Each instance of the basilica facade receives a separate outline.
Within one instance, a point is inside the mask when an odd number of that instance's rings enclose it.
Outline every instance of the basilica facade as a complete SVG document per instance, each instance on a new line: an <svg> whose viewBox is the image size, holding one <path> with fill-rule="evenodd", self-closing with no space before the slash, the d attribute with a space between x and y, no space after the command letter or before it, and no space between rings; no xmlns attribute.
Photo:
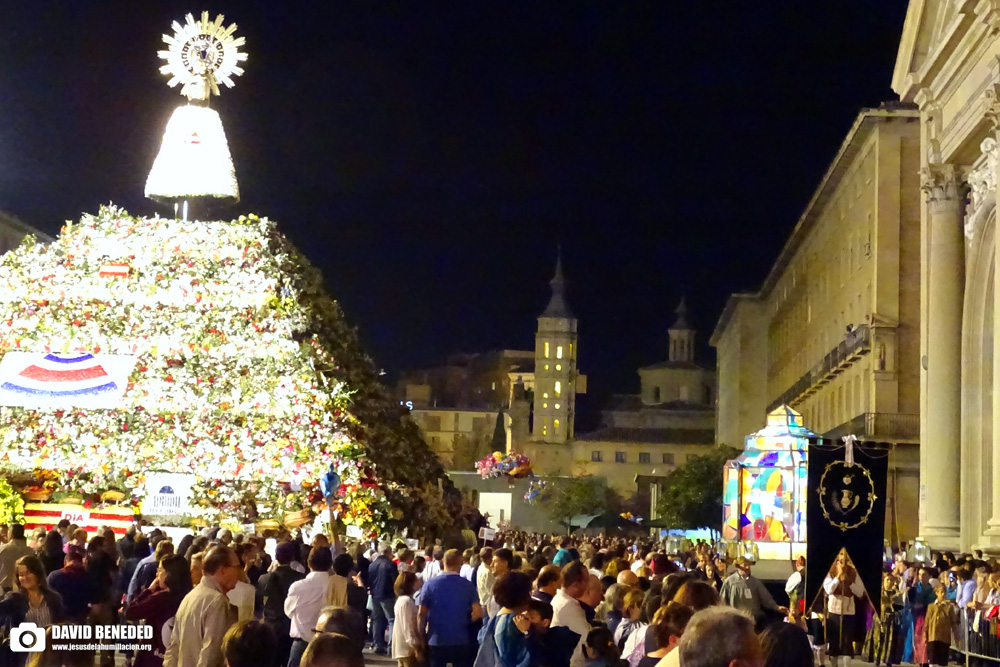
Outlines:
<svg viewBox="0 0 1000 667"><path fill-rule="evenodd" d="M1000 308L997 303L996 274L999 269L996 226L998 135L1000 129L1000 0L912 0L908 9L891 85L902 101L918 106L921 126L920 178L925 198L921 211L920 360L921 415L920 534L934 547L981 547L988 551L1000 552L1000 368L1000 337L996 336Z"/></svg>

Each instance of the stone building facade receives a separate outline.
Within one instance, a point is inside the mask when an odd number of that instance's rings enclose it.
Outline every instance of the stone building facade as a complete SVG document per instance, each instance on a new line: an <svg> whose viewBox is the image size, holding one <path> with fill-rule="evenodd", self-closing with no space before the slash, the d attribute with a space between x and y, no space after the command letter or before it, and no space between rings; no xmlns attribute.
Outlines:
<svg viewBox="0 0 1000 667"><path fill-rule="evenodd" d="M920 156L920 116L913 107L896 104L862 110L758 293L733 295L725 307L710 342L718 351L719 382L718 442L740 447L745 436L763 426L767 412L786 403L802 414L805 426L830 438L853 434L863 440L897 442L890 459L888 538L907 541L917 535L916 511L919 485L920 243L920 194L917 174Z"/></svg>
<svg viewBox="0 0 1000 667"><path fill-rule="evenodd" d="M926 199L921 208L920 288L921 330L921 449L920 533L934 547L969 548L975 546L1000 553L1000 336L996 335L1000 293L996 287L997 258L996 215L1000 130L1000 0L912 0L909 4L891 84L902 100L920 108L921 148L918 171Z"/></svg>

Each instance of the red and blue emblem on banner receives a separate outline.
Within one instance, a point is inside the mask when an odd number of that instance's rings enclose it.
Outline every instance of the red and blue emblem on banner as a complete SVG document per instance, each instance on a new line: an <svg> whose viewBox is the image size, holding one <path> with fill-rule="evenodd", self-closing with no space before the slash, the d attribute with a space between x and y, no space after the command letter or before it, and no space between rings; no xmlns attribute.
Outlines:
<svg viewBox="0 0 1000 667"><path fill-rule="evenodd" d="M118 355L67 354L8 352L0 363L0 404L30 407L53 407L64 406L113 408L125 391L128 376L134 363L134 357Z"/></svg>
<svg viewBox="0 0 1000 667"><path fill-rule="evenodd" d="M90 354L67 356L47 354L41 362L28 366L10 380L4 381L0 386L0 390L35 396L56 396L61 397L91 395L116 390L117 386L99 362Z"/></svg>

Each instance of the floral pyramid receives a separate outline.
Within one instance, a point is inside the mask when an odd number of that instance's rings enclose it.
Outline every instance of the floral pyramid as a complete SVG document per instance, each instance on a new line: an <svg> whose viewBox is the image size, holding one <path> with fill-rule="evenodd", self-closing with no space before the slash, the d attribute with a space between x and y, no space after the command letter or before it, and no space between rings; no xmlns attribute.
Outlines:
<svg viewBox="0 0 1000 667"><path fill-rule="evenodd" d="M333 465L342 479L337 511L342 522L376 530L420 505L420 488L442 487L443 471L411 422L378 384L376 372L336 304L324 291L321 276L268 219L250 215L228 223L133 217L111 205L64 227L58 239L47 246L28 241L0 258L0 473L20 484L80 497L90 504L121 496L139 502L148 472L195 473L192 516L202 520L283 520L288 512L325 509L317 480ZM448 514L438 508L436 520Z"/></svg>

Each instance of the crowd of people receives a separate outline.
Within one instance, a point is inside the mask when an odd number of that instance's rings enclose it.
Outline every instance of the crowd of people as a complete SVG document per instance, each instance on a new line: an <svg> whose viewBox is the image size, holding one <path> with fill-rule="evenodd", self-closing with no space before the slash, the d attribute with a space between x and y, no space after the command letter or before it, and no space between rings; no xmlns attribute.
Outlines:
<svg viewBox="0 0 1000 667"><path fill-rule="evenodd" d="M120 538L107 529L92 535L64 521L56 529L26 535L21 525L0 534L1 629L7 643L12 629L27 621L49 633L46 651L35 653L1 651L0 664L40 666L114 665L116 657L112 651L61 651L51 639L54 626L66 624L139 624L153 627L150 649L128 652L123 659L137 667L362 667L366 648L405 667L600 667L776 667L842 663L857 655L879 664L946 664L960 609L984 613L1000 604L1000 571L995 562L943 554L934 566L911 567L901 559L883 576L882 616L866 613L868 596L847 554L842 551L826 575L821 595L810 606L805 599L805 561L797 561L780 603L752 573L754 563L742 557L729 562L704 542L683 554L669 554L658 544L640 539L555 537L514 532L498 535L492 546L456 550L434 542L414 550L412 541L345 544L317 534L308 542L285 531L263 537L214 528L186 535L176 543L159 530L134 527Z"/></svg>

